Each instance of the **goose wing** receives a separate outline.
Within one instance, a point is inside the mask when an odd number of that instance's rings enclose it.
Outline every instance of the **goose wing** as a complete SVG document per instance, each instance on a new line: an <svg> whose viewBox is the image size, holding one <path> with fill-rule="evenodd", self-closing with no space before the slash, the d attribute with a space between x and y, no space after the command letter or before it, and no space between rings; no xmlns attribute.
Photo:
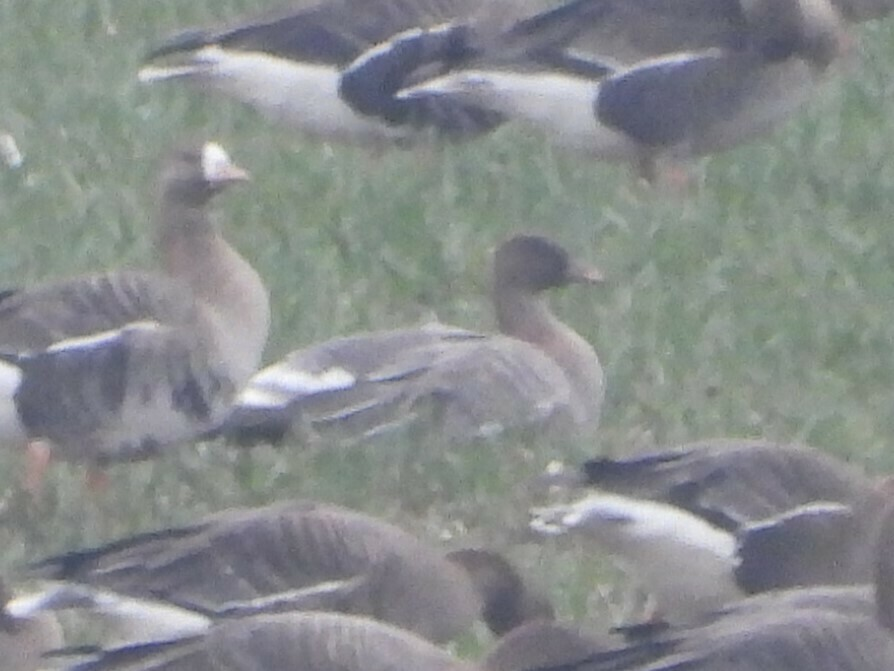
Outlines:
<svg viewBox="0 0 894 671"><path fill-rule="evenodd" d="M337 339L299 351L259 373L243 393L227 425L227 431L246 442L259 438L281 437L291 426L317 433L332 431L346 437L364 438L402 426L428 420L436 422L448 436L459 439L499 432L507 427L546 421L569 410L571 393L568 381L559 367L541 351L521 341L435 324L419 329L399 330Z"/></svg>
<svg viewBox="0 0 894 671"><path fill-rule="evenodd" d="M219 624L204 635L161 643L126 647L99 653L91 660L74 667L74 671L274 671L289 668L300 668L309 671L398 671L420 669L435 671L459 671L468 667L437 647L403 630L367 619L329 613L296 614L253 617Z"/></svg>
<svg viewBox="0 0 894 671"><path fill-rule="evenodd" d="M0 295L0 350L7 352L39 351L67 338L80 338L121 328L132 322L155 321L175 325L187 325L197 320L197 310L194 301L184 297L192 295L174 282L152 273L130 272L118 272L76 278L41 285L25 289L12 289Z"/></svg>
<svg viewBox="0 0 894 671"><path fill-rule="evenodd" d="M219 422L235 393L235 389L225 370L216 366L213 354L190 330L173 327L155 321L131 322L121 329L60 341L42 351L17 356L11 361L20 371L21 379L14 396L18 417L29 436L46 439L65 451L68 458L102 464L109 461L136 460L151 456L164 446L191 438Z"/></svg>
<svg viewBox="0 0 894 671"><path fill-rule="evenodd" d="M746 522L762 520L799 506L819 501L849 503L860 500L871 486L867 477L856 468L818 450L805 446L748 440L714 440L683 445L678 448L623 459L597 458L584 463L582 470L585 481L602 489L637 497L658 500L680 506L722 528L734 530Z"/></svg>
<svg viewBox="0 0 894 671"><path fill-rule="evenodd" d="M313 502L296 501L255 509L230 509L191 526L140 535L101 547L45 559L33 567L36 574L48 578L84 582L138 597L160 599L201 612L222 615L295 608L317 608L362 613L406 627L432 640L447 640L468 627L480 613L481 604L466 575L435 550L395 526L351 510Z"/></svg>
<svg viewBox="0 0 894 671"><path fill-rule="evenodd" d="M215 44L229 50L270 53L292 60L343 67L366 50L398 33L419 26L434 25L477 9L478 3L469 0L325 0L315 5L298 9L287 7L268 12L215 29L196 29L183 32L162 43L147 56L147 61L173 54L194 51Z"/></svg>

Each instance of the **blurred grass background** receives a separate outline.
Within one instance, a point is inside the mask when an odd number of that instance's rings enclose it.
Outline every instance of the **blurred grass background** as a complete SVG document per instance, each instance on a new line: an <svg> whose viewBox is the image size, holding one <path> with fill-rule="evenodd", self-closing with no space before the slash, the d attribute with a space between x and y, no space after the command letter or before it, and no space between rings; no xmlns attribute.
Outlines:
<svg viewBox="0 0 894 671"><path fill-rule="evenodd" d="M525 510L537 497L526 484L551 460L628 453L652 446L720 436L744 436L808 442L878 472L894 470L894 346L894 128L890 65L894 60L891 23L860 27L858 48L796 119L767 140L711 159L693 168L697 185L686 199L640 186L626 170L558 152L541 139L510 128L471 144L372 156L363 150L310 143L235 103L172 86L140 87L133 76L148 45L181 27L209 24L261 8L262 0L158 0L126 3L107 0L0 0L0 131L14 136L26 159L19 170L0 167L0 285L15 286L79 272L151 263L152 186L157 158L174 142L187 137L218 138L255 179L218 200L219 215L228 235L259 269L270 288L275 314L267 361L305 343L359 330L410 324L434 312L444 321L475 328L493 328L487 299L489 250L501 239L518 230L545 232L602 267L610 284L594 291L576 287L555 298L556 311L594 343L605 364L609 389L599 436L588 444L555 444L524 434L452 450L409 434L346 450L288 446L243 453L215 443L185 448L156 463L114 468L112 489L99 499L84 492L81 468L55 467L43 499L31 504L19 493L20 455L7 450L0 458L0 569L11 575L26 560L162 525L184 522L221 507L295 497L316 497L366 509L447 544L509 544L526 522ZM616 617L619 599L594 551L523 544L509 552L550 587L566 616Z"/></svg>

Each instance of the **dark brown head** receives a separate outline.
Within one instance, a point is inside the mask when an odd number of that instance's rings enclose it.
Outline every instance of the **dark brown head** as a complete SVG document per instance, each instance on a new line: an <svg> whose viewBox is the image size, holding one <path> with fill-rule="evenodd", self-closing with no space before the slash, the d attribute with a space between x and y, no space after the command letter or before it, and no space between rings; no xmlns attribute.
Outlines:
<svg viewBox="0 0 894 671"><path fill-rule="evenodd" d="M795 57L805 59L815 69L822 70L829 66L841 53L846 37L843 21L837 11L828 0L742 0L747 15L754 42L765 57L772 61Z"/></svg>
<svg viewBox="0 0 894 671"><path fill-rule="evenodd" d="M226 151L217 142L207 142L181 148L174 151L166 158L161 173L160 186L164 199L192 207L202 207L215 195L233 183L245 181L250 178L247 172L232 162Z"/></svg>
<svg viewBox="0 0 894 671"><path fill-rule="evenodd" d="M501 636L527 622L554 618L554 611L546 596L529 586L514 567L502 556L495 552L477 549L466 549L448 553L447 558L466 570L482 601L482 618L494 635Z"/></svg>
<svg viewBox="0 0 894 671"><path fill-rule="evenodd" d="M573 260L565 249L545 237L533 235L516 235L501 244L494 253L494 279L495 287L511 288L535 293L553 288L563 287L571 283L597 283L603 280L598 270L580 265Z"/></svg>

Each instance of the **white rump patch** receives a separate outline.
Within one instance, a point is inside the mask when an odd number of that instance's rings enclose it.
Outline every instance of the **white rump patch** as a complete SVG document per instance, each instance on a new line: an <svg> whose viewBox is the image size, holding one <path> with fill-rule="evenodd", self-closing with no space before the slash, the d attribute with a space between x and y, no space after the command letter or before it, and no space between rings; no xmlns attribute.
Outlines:
<svg viewBox="0 0 894 671"><path fill-rule="evenodd" d="M155 331L161 328L161 324L155 321L147 320L130 323L122 328L100 332L86 336L70 338L58 341L44 351L53 353L83 349L102 349L121 339L126 333L140 330Z"/></svg>
<svg viewBox="0 0 894 671"><path fill-rule="evenodd" d="M18 597L7 605L8 612L15 617L29 617L44 611L81 610L97 616L105 623L107 642L112 645L122 645L162 641L201 633L208 629L211 623L210 619L195 612L165 603L128 597L82 585L59 583L39 592Z"/></svg>
<svg viewBox="0 0 894 671"><path fill-rule="evenodd" d="M137 74L137 78L140 83L146 84L173 79L183 78L203 74L208 68L202 65L173 65L164 67L154 66L146 66L140 69Z"/></svg>

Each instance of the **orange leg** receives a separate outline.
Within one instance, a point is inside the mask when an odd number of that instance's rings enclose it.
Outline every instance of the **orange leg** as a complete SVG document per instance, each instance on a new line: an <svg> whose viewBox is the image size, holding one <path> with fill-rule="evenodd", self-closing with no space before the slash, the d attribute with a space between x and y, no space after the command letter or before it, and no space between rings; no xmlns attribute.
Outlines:
<svg viewBox="0 0 894 671"><path fill-rule="evenodd" d="M110 483L110 479L107 472L100 467L94 466L88 466L85 480L88 491L95 494L100 494L106 491Z"/></svg>
<svg viewBox="0 0 894 671"><path fill-rule="evenodd" d="M29 440L26 450L25 477L24 486L25 490L35 498L41 493L46 472L52 457L52 451L50 445L44 440Z"/></svg>

